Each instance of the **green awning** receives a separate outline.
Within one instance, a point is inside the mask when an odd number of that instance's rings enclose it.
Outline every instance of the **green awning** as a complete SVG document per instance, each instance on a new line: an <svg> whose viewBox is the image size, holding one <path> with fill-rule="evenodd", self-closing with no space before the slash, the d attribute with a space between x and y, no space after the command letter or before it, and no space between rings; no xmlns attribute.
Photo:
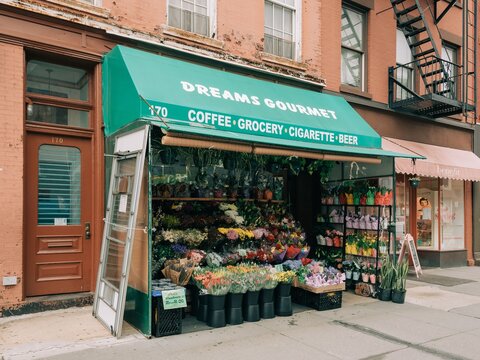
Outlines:
<svg viewBox="0 0 480 360"><path fill-rule="evenodd" d="M160 117L165 120L160 123L163 129L184 133L244 141L276 146L289 147L316 151L349 153L373 156L412 156L383 151L381 138L342 97L329 95L252 78L121 46L117 46L104 57L103 78L103 108L106 136L110 135L121 128L140 118L157 122Z"/></svg>

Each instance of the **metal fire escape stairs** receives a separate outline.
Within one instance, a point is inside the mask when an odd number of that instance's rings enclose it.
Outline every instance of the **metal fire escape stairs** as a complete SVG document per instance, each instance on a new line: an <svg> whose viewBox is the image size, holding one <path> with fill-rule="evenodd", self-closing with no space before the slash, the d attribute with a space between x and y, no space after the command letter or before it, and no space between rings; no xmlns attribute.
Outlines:
<svg viewBox="0 0 480 360"><path fill-rule="evenodd" d="M432 118L464 113L472 110L460 99L459 84L462 85L461 97L465 98L467 88L462 88L469 83L459 81L466 77L459 73L462 68L452 62L442 58L441 53L435 43L432 31L440 39L440 34L437 26L430 26L425 13L420 4L420 0L390 0L393 9L397 20L397 26L403 33L411 50L413 58L412 63L389 68L389 103L392 108ZM409 86L403 82L399 81L399 72L408 67L416 70L417 80L415 86ZM437 16L437 0L435 0L435 14L430 10L434 24L441 20L450 8L455 4L456 0L449 0L445 9Z"/></svg>

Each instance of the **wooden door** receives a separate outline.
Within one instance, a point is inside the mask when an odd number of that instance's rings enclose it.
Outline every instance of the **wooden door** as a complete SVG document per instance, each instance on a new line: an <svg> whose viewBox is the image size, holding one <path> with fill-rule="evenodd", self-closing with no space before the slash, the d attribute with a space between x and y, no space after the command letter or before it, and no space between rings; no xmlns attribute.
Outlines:
<svg viewBox="0 0 480 360"><path fill-rule="evenodd" d="M65 135L53 135L38 133L27 133L26 152L26 284L25 292L27 296L90 291L92 271L92 247L91 243L92 205L92 139Z"/></svg>

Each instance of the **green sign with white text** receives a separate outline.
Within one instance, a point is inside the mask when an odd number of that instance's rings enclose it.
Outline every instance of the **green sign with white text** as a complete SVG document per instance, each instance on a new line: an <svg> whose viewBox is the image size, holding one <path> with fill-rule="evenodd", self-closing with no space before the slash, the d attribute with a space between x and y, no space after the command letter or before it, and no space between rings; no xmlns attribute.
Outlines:
<svg viewBox="0 0 480 360"><path fill-rule="evenodd" d="M183 308L187 306L185 293L185 289L176 289L174 290L168 290L162 291L163 306L164 310L168 310L180 308Z"/></svg>
<svg viewBox="0 0 480 360"><path fill-rule="evenodd" d="M249 135L258 137L257 142L265 138L291 141L301 147L301 142L312 144L319 150L324 146L373 149L381 149L381 138L342 97L325 94L236 74L117 45L104 59L103 77L104 101L104 118L107 135L140 118L156 120L160 117L164 119L167 127L170 122L185 126L205 129L204 133L208 135L208 130L215 130L221 133L237 134L239 140L249 141Z"/></svg>

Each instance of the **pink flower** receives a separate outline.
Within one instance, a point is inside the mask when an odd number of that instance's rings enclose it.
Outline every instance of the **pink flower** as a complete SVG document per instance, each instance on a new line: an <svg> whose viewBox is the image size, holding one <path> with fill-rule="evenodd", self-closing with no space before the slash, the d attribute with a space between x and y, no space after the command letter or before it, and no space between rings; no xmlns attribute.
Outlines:
<svg viewBox="0 0 480 360"><path fill-rule="evenodd" d="M265 229L261 228L256 228L258 229L253 230L253 233L256 240L258 240L262 238L266 232Z"/></svg>
<svg viewBox="0 0 480 360"><path fill-rule="evenodd" d="M226 235L229 240L233 241L237 240L239 236L237 232L233 230L229 230Z"/></svg>

